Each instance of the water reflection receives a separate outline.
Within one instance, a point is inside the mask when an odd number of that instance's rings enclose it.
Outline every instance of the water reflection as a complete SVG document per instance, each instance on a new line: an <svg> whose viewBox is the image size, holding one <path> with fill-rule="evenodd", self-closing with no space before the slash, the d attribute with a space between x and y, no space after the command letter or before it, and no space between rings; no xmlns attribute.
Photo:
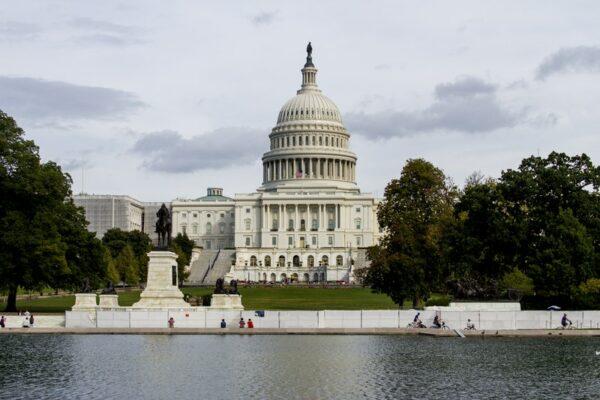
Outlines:
<svg viewBox="0 0 600 400"><path fill-rule="evenodd" d="M3 397L15 399L42 398L76 399L80 398L213 399L231 398L268 399L341 399L452 398L478 399L489 398L596 398L600 390L600 358L594 354L600 347L599 338L503 338L473 339L378 336L242 336L60 335L0 335L3 361L0 365L0 385Z"/></svg>

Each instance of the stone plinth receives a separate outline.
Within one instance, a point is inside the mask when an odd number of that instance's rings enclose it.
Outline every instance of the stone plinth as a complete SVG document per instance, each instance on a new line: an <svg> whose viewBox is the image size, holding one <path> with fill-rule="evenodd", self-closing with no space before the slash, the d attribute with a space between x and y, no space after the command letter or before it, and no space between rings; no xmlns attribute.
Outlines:
<svg viewBox="0 0 600 400"><path fill-rule="evenodd" d="M239 310L243 310L244 308L241 301L242 295L217 294L213 294L212 296L210 309L222 309Z"/></svg>
<svg viewBox="0 0 600 400"><path fill-rule="evenodd" d="M117 308L119 307L118 300L118 295L100 295L99 308Z"/></svg>
<svg viewBox="0 0 600 400"><path fill-rule="evenodd" d="M183 300L184 295L178 287L177 264L177 255L169 251L152 251L148 253L149 259L147 284L145 289L140 296L140 300L131 307L133 308L190 308L189 304Z"/></svg>
<svg viewBox="0 0 600 400"><path fill-rule="evenodd" d="M75 305L71 308L74 310L95 310L97 307L96 299L97 297L96 293L76 293L75 296Z"/></svg>

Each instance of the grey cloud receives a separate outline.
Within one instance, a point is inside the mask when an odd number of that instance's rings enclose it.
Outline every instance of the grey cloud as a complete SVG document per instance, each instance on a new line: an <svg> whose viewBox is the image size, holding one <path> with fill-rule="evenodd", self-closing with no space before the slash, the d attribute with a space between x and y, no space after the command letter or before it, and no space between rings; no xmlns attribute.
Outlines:
<svg viewBox="0 0 600 400"><path fill-rule="evenodd" d="M256 26L267 25L272 23L277 20L277 18L279 13L278 11L275 11L271 12L264 12L254 16L251 18L251 22Z"/></svg>
<svg viewBox="0 0 600 400"><path fill-rule="evenodd" d="M134 44L140 44L145 42L134 37L121 36L109 34L96 33L96 34L83 35L77 36L73 39L77 42L81 44L96 44L116 46L122 46Z"/></svg>
<svg viewBox="0 0 600 400"><path fill-rule="evenodd" d="M472 97L481 95L486 96L492 95L496 90L496 86L485 82L477 78L471 77L463 77L452 83L438 84L435 89L435 95L438 99L443 100L455 98L461 98Z"/></svg>
<svg viewBox="0 0 600 400"><path fill-rule="evenodd" d="M69 25L75 28L87 30L92 30L105 32L109 32L121 34L128 33L132 33L133 29L131 27L127 26L104 21L87 18L78 18L70 20Z"/></svg>
<svg viewBox="0 0 600 400"><path fill-rule="evenodd" d="M74 36L75 41L82 44L97 44L113 46L121 46L146 42L140 38L137 31L134 27L88 18L77 18L69 21L69 26L85 33Z"/></svg>
<svg viewBox="0 0 600 400"><path fill-rule="evenodd" d="M141 154L145 159L141 167L149 170L173 173L184 173L207 169L222 169L232 166L250 165L260 158L261 154L268 145L268 135L262 131L238 127L227 127L218 129L202 135L197 135L190 138L184 138L179 133L172 131L163 131L150 133L137 140L132 149L134 153Z"/></svg>
<svg viewBox="0 0 600 400"><path fill-rule="evenodd" d="M483 133L514 126L525 121L526 112L523 110L516 112L509 111L502 106L496 96L497 87L473 77L463 77L455 82L438 85L435 89L436 101L427 108L410 112L390 110L369 114L361 112L347 114L344 119L351 132L355 132L373 140L395 137L405 137L425 132L442 131L452 131L470 133Z"/></svg>
<svg viewBox="0 0 600 400"><path fill-rule="evenodd" d="M600 72L600 47L582 46L574 47L563 48L546 58L538 67L536 73L537 80L543 80L552 75L561 73L574 72Z"/></svg>
<svg viewBox="0 0 600 400"><path fill-rule="evenodd" d="M91 161L87 159L71 159L60 162L59 160L59 163L65 171L78 171L84 168L88 168L92 166L93 165Z"/></svg>
<svg viewBox="0 0 600 400"><path fill-rule="evenodd" d="M134 94L124 91L100 87L84 86L63 82L21 77L12 77L0 76L0 108L18 118L23 118L35 123L65 120L88 119L109 120L120 119L145 106Z"/></svg>
<svg viewBox="0 0 600 400"><path fill-rule="evenodd" d="M0 21L0 40L28 40L33 39L38 37L42 30L39 26L35 24L12 21Z"/></svg>

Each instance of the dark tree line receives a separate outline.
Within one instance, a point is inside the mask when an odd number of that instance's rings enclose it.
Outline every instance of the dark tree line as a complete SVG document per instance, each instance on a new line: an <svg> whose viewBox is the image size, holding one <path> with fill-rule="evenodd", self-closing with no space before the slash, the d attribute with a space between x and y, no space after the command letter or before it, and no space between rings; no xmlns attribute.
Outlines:
<svg viewBox="0 0 600 400"><path fill-rule="evenodd" d="M381 244L368 249L372 265L366 280L375 291L389 294L398 304L409 298L415 305L435 291L448 292L459 298L504 298L512 293L526 295L526 300L537 306L550 302L561 302L564 306L583 307L600 307L600 200L598 189L600 182L600 168L595 166L587 155L573 156L553 152L547 158L531 157L524 159L518 169L503 171L499 179L485 179L475 174L468 180L463 190L457 190L438 168L423 160L409 160L398 179L392 180L386 189L384 200L378 212L378 219L386 234Z"/></svg>

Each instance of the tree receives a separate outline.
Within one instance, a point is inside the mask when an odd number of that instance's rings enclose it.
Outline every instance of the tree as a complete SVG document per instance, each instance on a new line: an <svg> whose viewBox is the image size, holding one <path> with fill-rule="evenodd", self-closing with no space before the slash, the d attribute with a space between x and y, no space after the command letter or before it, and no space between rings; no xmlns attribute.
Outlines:
<svg viewBox="0 0 600 400"><path fill-rule="evenodd" d="M569 156L563 153L551 152L547 158L531 157L523 160L518 170L510 170L503 172L499 186L502 196L505 200L505 213L509 217L513 231L519 232L519 240L515 252L514 262L522 271L533 279L537 294L548 296L565 296L570 299L576 294L579 284L591 277L600 276L600 199L598 191L600 183L600 168L594 166L587 155Z"/></svg>
<svg viewBox="0 0 600 400"><path fill-rule="evenodd" d="M178 233L178 235L171 241L170 249L178 255L177 264L178 262L178 272L179 282L181 283L185 281L189 275L189 273L185 267L190 265L192 252L195 244L194 241L188 238L187 234Z"/></svg>
<svg viewBox="0 0 600 400"><path fill-rule="evenodd" d="M114 261L116 269L119 274L119 279L123 282L129 285L137 286L140 282L139 267L134 252L129 244L123 248Z"/></svg>
<svg viewBox="0 0 600 400"><path fill-rule="evenodd" d="M124 231L118 228L114 228L106 231L102 239L103 243L110 249L113 258L117 258L126 246L130 247L136 259L136 264L138 269L137 274L140 278L145 281L147 276L148 258L148 254L152 249L152 245L150 237L145 233L138 230L128 231Z"/></svg>
<svg viewBox="0 0 600 400"><path fill-rule="evenodd" d="M397 303L401 305L406 298L412 299L413 307L429 295L433 288L438 287L442 279L444 263L444 248L442 238L445 227L451 219L456 192L452 184L447 180L442 171L423 159L415 159L407 162L402 171L400 178L392 180L385 189L384 199L377 211L379 225L385 229L386 233L380 244L368 249L368 256L372 262L366 280L374 291L388 294Z"/></svg>
<svg viewBox="0 0 600 400"><path fill-rule="evenodd" d="M65 287L74 287L78 281L92 273L102 275L101 266L94 263L94 255L99 251L98 243L86 235L86 222L83 216L83 210L74 206L71 196L71 177L63 173L58 165L52 162L41 163L38 147L32 141L24 139L24 132L11 117L0 111L0 284L9 291L6 311L15 311L17 290L19 286L27 289L34 289L44 286Z"/></svg>

